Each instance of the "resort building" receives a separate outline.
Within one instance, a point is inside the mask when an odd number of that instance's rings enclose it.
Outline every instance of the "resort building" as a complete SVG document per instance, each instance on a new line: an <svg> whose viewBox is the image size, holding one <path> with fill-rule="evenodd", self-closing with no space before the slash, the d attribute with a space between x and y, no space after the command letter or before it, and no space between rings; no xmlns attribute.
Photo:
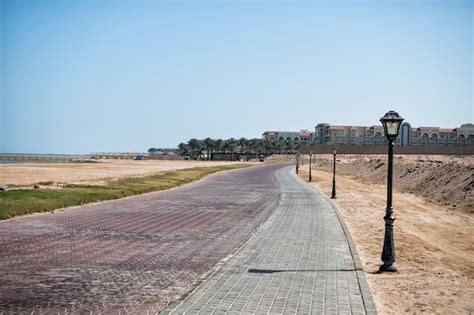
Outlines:
<svg viewBox="0 0 474 315"><path fill-rule="evenodd" d="M276 131L267 131L263 133L263 138L279 141L284 141L289 140L298 143L308 143L332 145L382 145L388 143L381 125L367 126L355 126L333 125L326 123L316 125L314 133L304 130L298 132ZM395 141L395 145L404 146L412 145L445 146L474 146L474 124L470 123L464 124L456 128L422 127L413 128L408 122L403 122L401 126L399 135Z"/></svg>
<svg viewBox="0 0 474 315"><path fill-rule="evenodd" d="M292 141L296 143L309 143L313 141L313 133L312 133L308 130L302 130L298 132L284 131L267 131L262 134L263 139L267 139L281 141Z"/></svg>
<svg viewBox="0 0 474 315"><path fill-rule="evenodd" d="M474 125L470 123L464 124L457 128L423 127L414 128L407 122L403 122L400 128L400 133L394 143L401 146L416 145L447 146L459 146L474 145ZM325 123L315 126L314 140L314 144L344 145L382 145L388 142L384 135L384 131L382 125L376 126L376 125L368 127L364 126L350 126L332 125Z"/></svg>

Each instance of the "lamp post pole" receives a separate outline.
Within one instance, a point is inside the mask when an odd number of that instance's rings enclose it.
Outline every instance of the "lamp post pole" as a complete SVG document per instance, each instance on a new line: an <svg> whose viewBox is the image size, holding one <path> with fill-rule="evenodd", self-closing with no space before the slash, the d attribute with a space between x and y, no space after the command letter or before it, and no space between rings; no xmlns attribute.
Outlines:
<svg viewBox="0 0 474 315"><path fill-rule="evenodd" d="M298 174L299 168L299 154L296 154L296 174Z"/></svg>
<svg viewBox="0 0 474 315"><path fill-rule="evenodd" d="M381 258L383 262L379 269L380 272L395 272L399 270L394 264L396 258L393 231L393 224L395 220L392 203L393 161L393 143L397 136L401 122L404 120L399 114L393 111L389 111L386 115L380 119L383 124L385 133L388 139L388 165L387 188L387 200L386 213L384 218L385 224L385 231L383 248Z"/></svg>
<svg viewBox="0 0 474 315"><path fill-rule="evenodd" d="M336 172L335 174L336 166L336 161L337 147L333 147L332 151L333 153L333 182L332 190L331 199L335 199L336 197Z"/></svg>
<svg viewBox="0 0 474 315"><path fill-rule="evenodd" d="M313 181L312 180L311 165L312 167L312 152L310 152L309 157L309 182Z"/></svg>
<svg viewBox="0 0 474 315"><path fill-rule="evenodd" d="M379 269L381 271L398 271L396 266L393 265L396 259L393 232L393 225L395 218L393 211L392 200L392 193L393 159L393 140L389 140L388 147L389 147L388 154L388 167L387 190L387 199L386 214L384 218L385 224L385 232L383 249L381 259L383 262Z"/></svg>

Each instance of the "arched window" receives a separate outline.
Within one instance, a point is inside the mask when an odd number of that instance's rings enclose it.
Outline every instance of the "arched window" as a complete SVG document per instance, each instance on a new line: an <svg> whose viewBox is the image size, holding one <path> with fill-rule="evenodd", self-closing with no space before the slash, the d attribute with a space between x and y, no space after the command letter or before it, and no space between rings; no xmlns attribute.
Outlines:
<svg viewBox="0 0 474 315"><path fill-rule="evenodd" d="M467 144L470 145L474 145L474 134L469 134L467 138Z"/></svg>
<svg viewBox="0 0 474 315"><path fill-rule="evenodd" d="M383 141L384 141L383 139L382 132L378 131L376 133L375 131L374 144L377 145L383 145Z"/></svg>
<svg viewBox="0 0 474 315"><path fill-rule="evenodd" d="M291 141L291 137L288 137L285 139Z"/></svg>
<svg viewBox="0 0 474 315"><path fill-rule="evenodd" d="M424 145L428 145L430 142L430 138L428 133L424 132L423 132L421 136L421 144Z"/></svg>
<svg viewBox="0 0 474 315"><path fill-rule="evenodd" d="M294 141L299 141L299 138L298 137L294 137Z"/></svg>
<svg viewBox="0 0 474 315"><path fill-rule="evenodd" d="M465 146L467 142L466 140L466 136L463 134L459 134L458 136L457 145L460 146Z"/></svg>
<svg viewBox="0 0 474 315"><path fill-rule="evenodd" d="M284 139L284 137L280 136L279 139L279 141L283 141Z"/></svg>
<svg viewBox="0 0 474 315"><path fill-rule="evenodd" d="M438 144L438 135L437 133L433 133L433 135L432 133L429 141L429 144L435 145Z"/></svg>

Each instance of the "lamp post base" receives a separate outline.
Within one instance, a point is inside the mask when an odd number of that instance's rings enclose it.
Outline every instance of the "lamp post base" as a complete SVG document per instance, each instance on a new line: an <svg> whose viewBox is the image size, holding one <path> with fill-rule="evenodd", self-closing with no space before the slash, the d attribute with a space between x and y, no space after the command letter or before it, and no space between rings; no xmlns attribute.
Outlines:
<svg viewBox="0 0 474 315"><path fill-rule="evenodd" d="M394 265L386 265L384 264L379 267L379 272L398 272L398 268Z"/></svg>

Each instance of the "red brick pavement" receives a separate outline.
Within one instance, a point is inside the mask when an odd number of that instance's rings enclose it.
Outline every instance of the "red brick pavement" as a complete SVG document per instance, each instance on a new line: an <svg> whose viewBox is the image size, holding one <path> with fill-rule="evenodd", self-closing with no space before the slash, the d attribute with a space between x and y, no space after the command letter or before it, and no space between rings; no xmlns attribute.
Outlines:
<svg viewBox="0 0 474 315"><path fill-rule="evenodd" d="M254 230L264 220L280 199L279 186L273 173L281 166L263 166L254 168L239 170L214 175L200 182L176 189L76 208L57 213L0 222L0 313L90 313L115 313L119 311L138 313L149 311L155 313L165 306L170 299L181 292L201 275L211 268Z"/></svg>

